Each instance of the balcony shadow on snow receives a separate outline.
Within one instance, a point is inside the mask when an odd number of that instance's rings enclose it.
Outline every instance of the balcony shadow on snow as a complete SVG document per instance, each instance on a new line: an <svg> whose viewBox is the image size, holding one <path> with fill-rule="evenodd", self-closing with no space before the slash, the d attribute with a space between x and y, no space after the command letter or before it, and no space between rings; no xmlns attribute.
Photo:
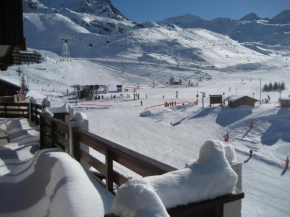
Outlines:
<svg viewBox="0 0 290 217"><path fill-rule="evenodd" d="M223 127L229 126L230 125L252 114L253 107L247 106L240 106L235 108L225 107L221 107L221 109L217 116L216 123Z"/></svg>
<svg viewBox="0 0 290 217"><path fill-rule="evenodd" d="M46 189L51 179L50 175L53 167L58 160L42 152L42 157L35 160L35 162L27 162L27 167L22 172L15 174L11 173L4 176L1 182L0 189L2 198L6 198L0 203L0 213L8 213L26 210L32 207L46 197ZM55 195L60 186L65 184L65 180L60 180L60 183L56 184L56 188L52 194ZM33 166L33 171L31 174L28 170L32 169ZM13 182L14 179L19 181L16 183Z"/></svg>
<svg viewBox="0 0 290 217"><path fill-rule="evenodd" d="M190 115L179 120L179 121L172 123L170 123L171 125L175 127L176 126L177 126L183 122L185 120L189 120L198 118L202 118L210 114L215 108L204 108L206 109L201 109L194 114L195 115Z"/></svg>
<svg viewBox="0 0 290 217"><path fill-rule="evenodd" d="M287 169L285 167L281 174L282 177L287 171Z"/></svg>
<svg viewBox="0 0 290 217"><path fill-rule="evenodd" d="M284 108L279 110L277 114L269 116L268 117L268 121L271 125L267 130L267 131L262 134L261 139L262 144L266 145L271 146L277 143L280 139L285 142L290 143L290 130L289 132L290 126L290 112L289 108Z"/></svg>

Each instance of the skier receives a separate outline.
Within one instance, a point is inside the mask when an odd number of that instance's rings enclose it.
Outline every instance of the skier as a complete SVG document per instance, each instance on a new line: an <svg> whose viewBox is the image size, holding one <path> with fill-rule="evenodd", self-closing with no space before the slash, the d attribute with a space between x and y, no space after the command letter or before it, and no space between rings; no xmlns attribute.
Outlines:
<svg viewBox="0 0 290 217"><path fill-rule="evenodd" d="M163 94L163 98L164 100L164 96Z"/></svg>
<svg viewBox="0 0 290 217"><path fill-rule="evenodd" d="M251 148L249 152L250 154L249 158L250 157L251 159L253 151Z"/></svg>
<svg viewBox="0 0 290 217"><path fill-rule="evenodd" d="M285 169L288 169L289 167L289 160L288 155L286 159Z"/></svg>
<svg viewBox="0 0 290 217"><path fill-rule="evenodd" d="M143 104L141 99L141 101L141 107Z"/></svg>

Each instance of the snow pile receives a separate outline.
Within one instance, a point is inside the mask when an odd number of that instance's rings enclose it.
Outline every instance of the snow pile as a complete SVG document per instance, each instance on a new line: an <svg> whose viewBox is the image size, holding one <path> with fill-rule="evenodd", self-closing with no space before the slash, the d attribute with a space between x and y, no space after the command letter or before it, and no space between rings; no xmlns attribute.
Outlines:
<svg viewBox="0 0 290 217"><path fill-rule="evenodd" d="M51 112L48 108L44 108L42 112L42 114L47 115L45 116L53 117L54 115L55 114Z"/></svg>
<svg viewBox="0 0 290 217"><path fill-rule="evenodd" d="M67 154L57 149L48 149L37 152L31 160L12 168L9 174L1 177L0 185L1 197L6 199L0 201L0 216L11 217L17 217L28 216L33 217L56 216L87 217L100 216L111 212L111 207L114 196L100 185L84 171L80 164ZM33 188L33 193L30 192Z"/></svg>
<svg viewBox="0 0 290 217"><path fill-rule="evenodd" d="M26 97L34 97L36 99L44 99L46 96L42 94L38 91L34 90L29 90L29 91L26 95Z"/></svg>
<svg viewBox="0 0 290 217"><path fill-rule="evenodd" d="M87 122L88 119L86 114L79 112L78 112L73 116L73 120L75 121L72 126L74 127L81 128L86 127L85 124L86 126Z"/></svg>
<svg viewBox="0 0 290 217"><path fill-rule="evenodd" d="M120 216L127 216L131 217L138 216L168 216L164 211L165 207L167 209L175 207L179 205L186 205L190 203L197 202L209 199L213 199L220 196L232 193L239 177L237 175L232 169L226 157L226 149L227 151L227 156L231 161L235 160L234 150L225 146L221 141L215 140L207 140L200 149L199 159L188 167L183 169L167 173L163 175L147 177L140 179L131 180L119 189L113 203L113 212ZM146 206L153 201L158 205ZM161 205L158 199L159 197L162 202Z"/></svg>
<svg viewBox="0 0 290 217"><path fill-rule="evenodd" d="M225 101L233 102L238 100L243 97L245 96L237 95L231 95L227 97L226 96Z"/></svg>
<svg viewBox="0 0 290 217"><path fill-rule="evenodd" d="M12 119L0 119L0 130L5 131L9 140L9 143L0 146L0 168L4 164L14 164L31 158L35 152L39 150L39 129L36 124L24 118L16 118ZM4 171L0 171L0 176L6 171L3 167Z"/></svg>
<svg viewBox="0 0 290 217"><path fill-rule="evenodd" d="M44 98L42 102L42 106L45 107L50 107L50 100L48 98Z"/></svg>
<svg viewBox="0 0 290 217"><path fill-rule="evenodd" d="M155 191L145 179L137 179L135 180L131 180L126 184L119 189L114 199L113 205L112 209L115 214L122 217L169 217L169 216L160 198Z"/></svg>
<svg viewBox="0 0 290 217"><path fill-rule="evenodd" d="M48 111L54 114L59 113L69 113L69 110L73 107L68 103L67 102L64 106L60 107L51 108L47 108Z"/></svg>
<svg viewBox="0 0 290 217"><path fill-rule="evenodd" d="M30 97L29 100L30 103L35 104L37 103L35 98L34 97Z"/></svg>

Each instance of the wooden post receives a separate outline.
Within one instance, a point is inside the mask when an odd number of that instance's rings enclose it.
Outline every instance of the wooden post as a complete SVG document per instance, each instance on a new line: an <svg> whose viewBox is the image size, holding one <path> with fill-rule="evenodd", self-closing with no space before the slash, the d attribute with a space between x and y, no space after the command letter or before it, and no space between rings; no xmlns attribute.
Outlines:
<svg viewBox="0 0 290 217"><path fill-rule="evenodd" d="M75 120L69 120L69 133L68 137L69 145L68 152L71 156L76 158L75 154L75 150L78 151L79 147L79 142L73 140L75 140L73 133L74 135L73 131L73 127L75 124ZM77 147L75 147L76 143L78 143Z"/></svg>
<svg viewBox="0 0 290 217"><path fill-rule="evenodd" d="M110 150L106 149L106 189L112 193L114 193L113 190L113 154Z"/></svg>
<svg viewBox="0 0 290 217"><path fill-rule="evenodd" d="M72 135L73 141L72 139L73 151L73 155L78 162L80 162L80 156L79 152L80 144L80 139L78 134L74 133Z"/></svg>
<svg viewBox="0 0 290 217"><path fill-rule="evenodd" d="M32 101L30 97L29 102L29 106L28 110L29 116L29 120L32 121Z"/></svg>
<svg viewBox="0 0 290 217"><path fill-rule="evenodd" d="M6 119L7 117L7 106L8 105L4 104L4 112Z"/></svg>
<svg viewBox="0 0 290 217"><path fill-rule="evenodd" d="M66 133L65 137L68 141L69 142L69 146L67 150L65 151L68 153L73 157L74 156L73 151L73 138L72 133L73 135L72 129L72 125L74 125L70 122L73 121L73 112L74 112L72 108L71 107L67 108L69 109L69 114L65 114L65 122L69 124L69 131L68 136Z"/></svg>
<svg viewBox="0 0 290 217"><path fill-rule="evenodd" d="M38 126L39 124L39 122L37 117L38 115L38 109L36 103L34 109L35 107L35 122Z"/></svg>
<svg viewBox="0 0 290 217"><path fill-rule="evenodd" d="M44 148L43 135L43 121L44 123L43 118L44 117L40 116L40 138L39 143L40 149L44 149L45 147Z"/></svg>
<svg viewBox="0 0 290 217"><path fill-rule="evenodd" d="M223 217L224 212L223 209L223 207L224 209L223 204L216 206L215 209L215 215L213 216L218 217Z"/></svg>
<svg viewBox="0 0 290 217"><path fill-rule="evenodd" d="M51 123L51 143L50 148L54 148L55 147L54 140L54 133L56 128L55 124L56 125L52 120Z"/></svg>

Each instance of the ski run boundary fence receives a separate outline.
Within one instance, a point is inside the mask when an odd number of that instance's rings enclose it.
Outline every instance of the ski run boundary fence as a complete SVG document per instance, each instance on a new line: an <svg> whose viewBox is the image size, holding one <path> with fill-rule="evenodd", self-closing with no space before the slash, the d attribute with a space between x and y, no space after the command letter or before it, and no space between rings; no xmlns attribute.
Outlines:
<svg viewBox="0 0 290 217"><path fill-rule="evenodd" d="M115 195L114 186L119 186L127 182L131 178L117 171L113 164L116 163L138 174L142 177L156 175L160 175L177 169L136 152L110 141L98 136L83 129L73 127L72 121L65 122L63 116L51 117L40 113L41 105L25 103L0 103L0 118L20 118L18 117L28 118L40 126L40 147L41 149L58 147L68 153L83 165L102 186ZM207 217L223 217L225 204L238 201L244 198L244 192L236 190L236 193L223 196L213 199L169 209L167 211L171 217L188 217L192 216ZM104 156L105 160L101 160L90 154L88 148L93 149ZM95 168L98 172L93 172L88 169L91 167ZM106 214L105 217L117 217L113 214Z"/></svg>

